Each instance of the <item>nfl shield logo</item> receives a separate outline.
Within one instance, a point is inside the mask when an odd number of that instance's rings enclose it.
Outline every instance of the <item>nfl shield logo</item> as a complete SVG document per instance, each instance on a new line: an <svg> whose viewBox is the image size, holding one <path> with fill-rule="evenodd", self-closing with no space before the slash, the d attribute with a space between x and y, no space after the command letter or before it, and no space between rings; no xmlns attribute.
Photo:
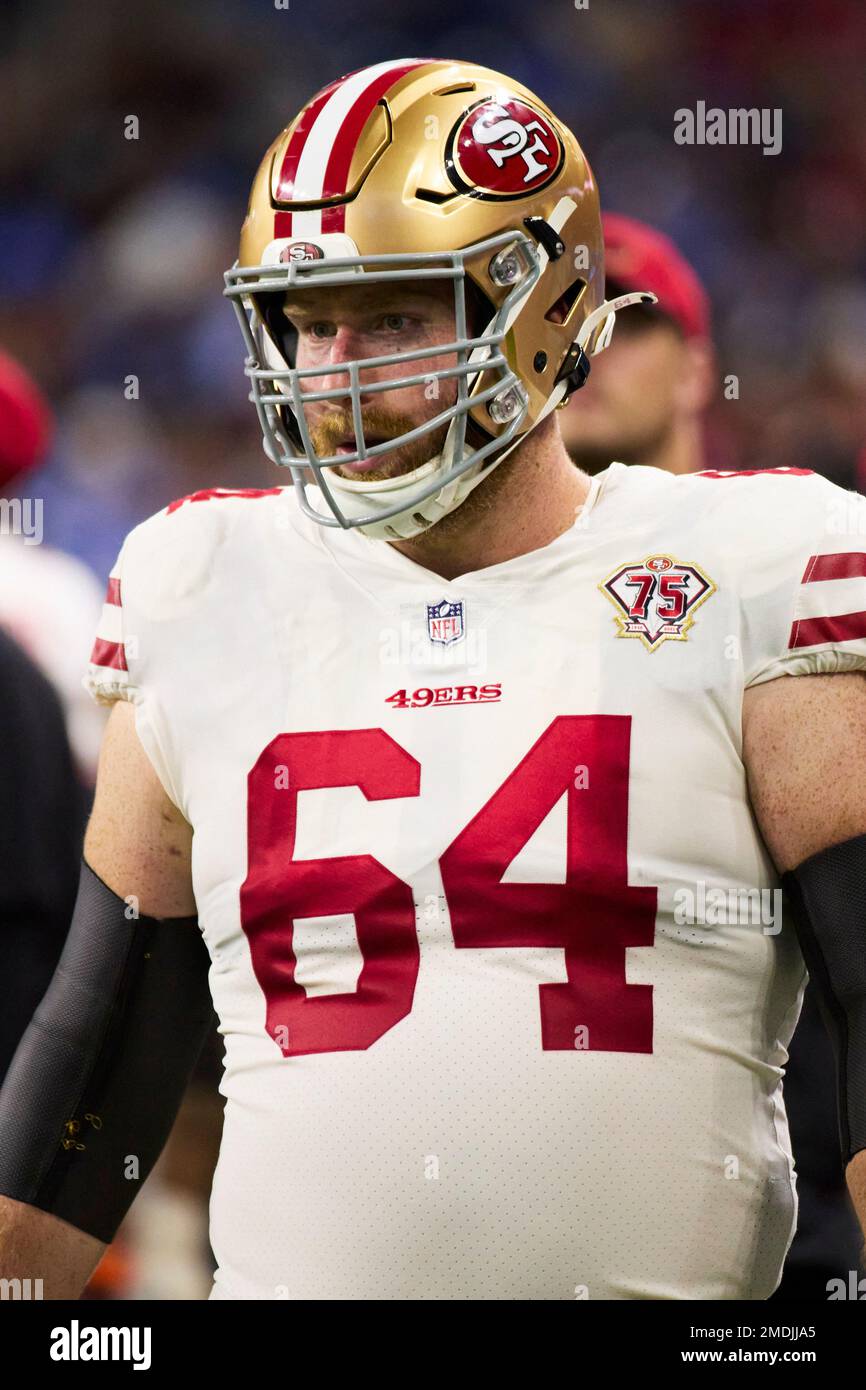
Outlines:
<svg viewBox="0 0 866 1390"><path fill-rule="evenodd" d="M438 604L426 604L428 636L431 642L448 646L458 641L465 635L464 620L464 601L450 602L444 598Z"/></svg>

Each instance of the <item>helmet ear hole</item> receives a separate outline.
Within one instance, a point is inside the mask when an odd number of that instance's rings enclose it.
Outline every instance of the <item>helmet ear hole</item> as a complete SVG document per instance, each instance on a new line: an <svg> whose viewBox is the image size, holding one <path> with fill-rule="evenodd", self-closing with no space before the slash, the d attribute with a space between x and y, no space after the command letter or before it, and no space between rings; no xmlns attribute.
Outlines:
<svg viewBox="0 0 866 1390"><path fill-rule="evenodd" d="M465 275L464 282L468 333L472 338L479 337L496 314L496 308L492 302L471 276Z"/></svg>
<svg viewBox="0 0 866 1390"><path fill-rule="evenodd" d="M283 307L283 296L279 291L255 295L255 304L264 325L266 331L289 367L294 366L297 343L297 331L285 314Z"/></svg>
<svg viewBox="0 0 866 1390"><path fill-rule="evenodd" d="M557 325L564 325L571 316L582 292L586 287L586 282L578 276L549 308L544 316L546 320Z"/></svg>
<svg viewBox="0 0 866 1390"><path fill-rule="evenodd" d="M283 308L283 298L281 292L266 292L251 296L266 337L260 344L262 367L281 371L282 367L277 358L278 353L288 367L294 367L297 344L297 331L285 315ZM272 407L284 431L294 448L301 454L305 453L302 437L288 395L283 402Z"/></svg>

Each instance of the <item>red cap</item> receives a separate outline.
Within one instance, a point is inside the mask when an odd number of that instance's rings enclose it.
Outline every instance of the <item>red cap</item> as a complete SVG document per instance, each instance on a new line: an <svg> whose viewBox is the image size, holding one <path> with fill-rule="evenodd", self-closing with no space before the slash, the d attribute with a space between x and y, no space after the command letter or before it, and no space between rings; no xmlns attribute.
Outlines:
<svg viewBox="0 0 866 1390"><path fill-rule="evenodd" d="M708 296L696 273L668 237L645 224L623 215L605 213L602 219L604 232L606 276L626 291L647 290L658 296L657 308L675 322L688 338L708 339L710 335L710 308Z"/></svg>
<svg viewBox="0 0 866 1390"><path fill-rule="evenodd" d="M29 375L7 354L0 350L0 489L16 475L34 468L45 457L53 431L52 415L47 402Z"/></svg>

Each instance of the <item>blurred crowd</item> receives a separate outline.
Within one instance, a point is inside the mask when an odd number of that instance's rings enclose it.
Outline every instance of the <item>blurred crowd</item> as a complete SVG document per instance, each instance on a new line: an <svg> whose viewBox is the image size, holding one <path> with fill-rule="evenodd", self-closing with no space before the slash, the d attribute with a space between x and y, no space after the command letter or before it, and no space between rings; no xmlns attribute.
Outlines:
<svg viewBox="0 0 866 1390"><path fill-rule="evenodd" d="M29 490L45 498L45 537L106 575L126 529L173 497L202 486L272 485L243 378L241 338L222 290L221 272L233 261L249 183L263 149L303 103L333 77L389 55L461 56L510 73L536 90L578 134L596 171L604 207L645 219L670 234L702 276L713 302L719 387L708 425L708 463L719 467L811 466L849 487L866 481L866 278L866 8L856 0L678 0L592 0L582 9L569 0L473 7L450 0L353 0L214 0L210 4L87 5L86 0L5 0L0 68L0 343L33 372L59 413L54 448ZM674 112L702 100L709 106L782 108L782 152L767 157L757 146L682 146L673 142Z"/></svg>

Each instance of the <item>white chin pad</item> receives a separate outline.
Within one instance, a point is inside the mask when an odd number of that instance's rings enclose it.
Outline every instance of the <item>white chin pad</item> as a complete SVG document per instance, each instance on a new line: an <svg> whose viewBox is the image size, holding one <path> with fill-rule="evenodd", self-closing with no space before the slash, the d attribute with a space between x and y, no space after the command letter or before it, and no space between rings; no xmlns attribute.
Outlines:
<svg viewBox="0 0 866 1390"><path fill-rule="evenodd" d="M457 422L452 420L441 452L409 472L395 478L376 481L366 481L363 477L347 478L337 473L330 467L326 470L328 485L339 497L340 507L349 519L385 511L400 503L406 489L431 481L438 473L446 477L451 466ZM407 539L423 532L459 505L479 481L490 461L482 460L420 502L410 510L357 528L371 539Z"/></svg>

